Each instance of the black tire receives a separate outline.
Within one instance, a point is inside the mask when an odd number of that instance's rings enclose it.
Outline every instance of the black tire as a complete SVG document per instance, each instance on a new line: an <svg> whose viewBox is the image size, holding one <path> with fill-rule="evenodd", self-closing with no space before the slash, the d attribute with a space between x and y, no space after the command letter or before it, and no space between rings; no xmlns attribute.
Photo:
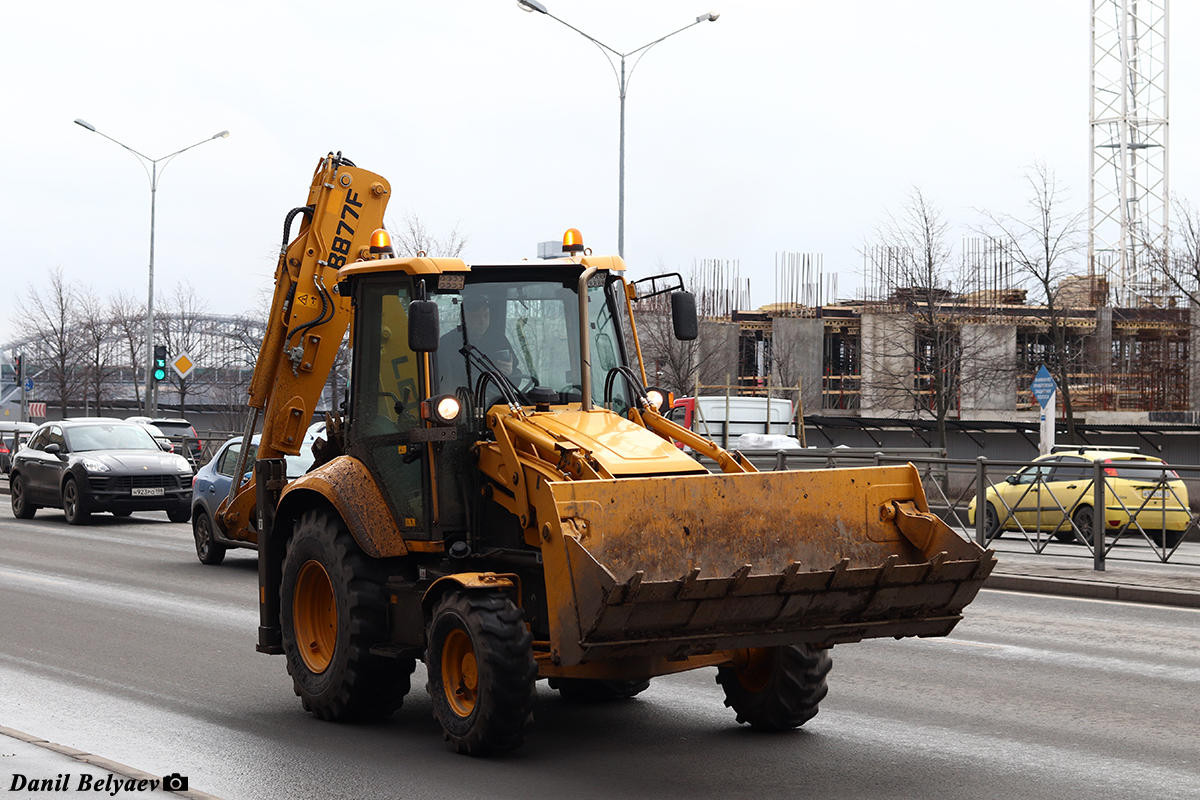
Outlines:
<svg viewBox="0 0 1200 800"><path fill-rule="evenodd" d="M738 724L748 724L755 729L776 731L793 729L802 725L818 713L819 703L828 694L827 678L832 662L828 649L807 645L792 645L772 648L738 651L745 656L742 665L719 668L716 680L725 691L725 705L735 711Z"/></svg>
<svg viewBox="0 0 1200 800"><path fill-rule="evenodd" d="M1164 547L1169 550L1173 549L1182 542L1187 532L1186 530L1158 530L1148 531L1153 542L1160 547Z"/></svg>
<svg viewBox="0 0 1200 800"><path fill-rule="evenodd" d="M444 736L460 754L479 755L509 751L520 745L531 722L536 692L537 667L532 653L532 634L524 625L522 612L504 593L485 591L449 591L435 606L429 626L427 653L428 691L432 699L434 716L443 728Z"/></svg>
<svg viewBox="0 0 1200 800"><path fill-rule="evenodd" d="M310 510L301 517L288 544L282 573L281 594L282 644L295 691L307 712L329 721L358 721L383 719L399 709L408 692L415 663L413 659L395 659L370 653L371 646L387 641L387 599L383 587L386 577L382 568L359 549L341 518L330 510Z"/></svg>
<svg viewBox="0 0 1200 800"><path fill-rule="evenodd" d="M170 522L175 523L185 523L191 520L191 509L189 504L175 509L168 509L167 514Z"/></svg>
<svg viewBox="0 0 1200 800"><path fill-rule="evenodd" d="M86 505L76 479L68 476L63 485L62 492L62 505L66 521L72 525L83 525L89 523L90 512Z"/></svg>
<svg viewBox="0 0 1200 800"><path fill-rule="evenodd" d="M213 531L213 522L207 511L198 507L192 517L193 534L197 556L201 563L207 565L219 565L223 561L227 550L226 546L214 540Z"/></svg>
<svg viewBox="0 0 1200 800"><path fill-rule="evenodd" d="M999 517L995 507L991 502L985 504L984 513L985 517L984 521L985 533L988 540L1002 537L1003 532L1000 528Z"/></svg>
<svg viewBox="0 0 1200 800"><path fill-rule="evenodd" d="M610 702L634 697L647 689L650 684L649 679L637 680L614 680L553 678L549 680L550 688L558 690L563 699L570 702L593 703Z"/></svg>
<svg viewBox="0 0 1200 800"><path fill-rule="evenodd" d="M115 517L122 518L128 517L132 515L132 510L115 510L110 513Z"/></svg>
<svg viewBox="0 0 1200 800"><path fill-rule="evenodd" d="M1091 506L1080 506L1072 513L1072 521L1082 536L1085 542L1092 545L1094 538L1094 521L1093 510ZM1073 532L1071 538L1065 541L1077 541Z"/></svg>
<svg viewBox="0 0 1200 800"><path fill-rule="evenodd" d="M28 501L27 487L23 476L18 475L11 478L10 487L10 499L12 511L15 517L22 519L32 519L39 507Z"/></svg>

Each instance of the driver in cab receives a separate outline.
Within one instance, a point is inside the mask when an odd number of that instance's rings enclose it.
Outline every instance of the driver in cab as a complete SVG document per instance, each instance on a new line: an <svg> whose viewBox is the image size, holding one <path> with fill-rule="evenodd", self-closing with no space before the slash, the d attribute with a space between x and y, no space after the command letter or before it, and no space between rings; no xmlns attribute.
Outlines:
<svg viewBox="0 0 1200 800"><path fill-rule="evenodd" d="M493 328L491 314L491 301L487 295L479 292L470 293L469 287L462 297L462 324L439 339L438 355L441 392L452 392L461 385L473 390L474 386L468 386L466 358L460 351L468 345L477 349L491 361L501 373L511 378L516 372L516 355L500 324ZM470 366L471 385L478 379L479 370L477 361Z"/></svg>

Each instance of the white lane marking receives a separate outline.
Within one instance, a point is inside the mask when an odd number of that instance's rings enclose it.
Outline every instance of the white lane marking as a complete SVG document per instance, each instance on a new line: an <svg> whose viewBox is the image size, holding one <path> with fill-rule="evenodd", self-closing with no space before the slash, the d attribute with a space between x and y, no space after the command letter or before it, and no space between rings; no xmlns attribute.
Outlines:
<svg viewBox="0 0 1200 800"><path fill-rule="evenodd" d="M961 639L952 639L943 642L947 644L958 644L980 648L982 657L1013 661L1029 662L1068 667L1072 670L1088 669L1095 671L1124 674L1142 679L1153 678L1188 683L1200 683L1200 667L1184 667L1106 656L1099 656L1078 652L1058 651L1013 645L1000 645ZM907 644L933 644L937 639L906 639Z"/></svg>
<svg viewBox="0 0 1200 800"><path fill-rule="evenodd" d="M1034 599L1047 599L1060 601L1123 606L1133 609L1144 609L1151 608L1162 611L1200 613L1200 608L1152 603L1125 601L1101 598L1093 598L1031 592L1007 589L992 589L984 588L981 592L1013 595L1017 595ZM1119 584L1125 586L1138 586L1131 582ZM1146 587L1151 589L1164 587Z"/></svg>
<svg viewBox="0 0 1200 800"><path fill-rule="evenodd" d="M10 567L0 566L0 583L7 589L68 599L73 603L85 602L120 609L134 609L140 612L149 612L172 618L185 618L192 622L239 627L254 626L257 619L257 607L252 596L248 596L245 603L225 603L147 588L136 588L104 581Z"/></svg>

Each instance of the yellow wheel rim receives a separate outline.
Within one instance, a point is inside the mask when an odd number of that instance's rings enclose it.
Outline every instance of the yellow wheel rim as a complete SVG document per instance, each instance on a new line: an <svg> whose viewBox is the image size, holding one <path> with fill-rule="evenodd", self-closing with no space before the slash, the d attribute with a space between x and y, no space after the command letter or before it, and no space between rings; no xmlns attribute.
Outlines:
<svg viewBox="0 0 1200 800"><path fill-rule="evenodd" d="M327 572L319 562L310 560L303 564L299 572L293 596L293 624L297 644L301 657L308 669L317 674L324 672L332 662L337 633L337 613L332 584Z"/></svg>
<svg viewBox="0 0 1200 800"><path fill-rule="evenodd" d="M764 690L769 682L772 674L774 661L772 648L753 648L751 649L741 649L734 651L734 663L739 683L748 691L754 693Z"/></svg>
<svg viewBox="0 0 1200 800"><path fill-rule="evenodd" d="M476 658L471 640L468 634L461 629L455 628L448 633L443 645L441 655L441 673L443 690L449 705L457 715L464 718L470 716L475 707L478 697L479 678Z"/></svg>

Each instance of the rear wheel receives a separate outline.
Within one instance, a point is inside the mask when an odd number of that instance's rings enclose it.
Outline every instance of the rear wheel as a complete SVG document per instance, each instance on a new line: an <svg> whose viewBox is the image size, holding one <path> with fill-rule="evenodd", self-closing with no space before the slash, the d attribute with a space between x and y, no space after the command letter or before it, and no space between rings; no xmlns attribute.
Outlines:
<svg viewBox="0 0 1200 800"><path fill-rule="evenodd" d="M567 701L588 703L613 701L631 698L646 690L650 684L649 679L637 680L612 680L553 678L549 680L550 688L558 690L562 698Z"/></svg>
<svg viewBox="0 0 1200 800"><path fill-rule="evenodd" d="M370 653L371 646L387 641L387 611L383 569L362 552L339 516L329 510L313 510L302 515L290 540L283 567L280 599L283 647L296 694L301 698L304 708L318 718L335 721L384 719L399 708L410 687L410 676L416 665L413 659L395 659Z"/></svg>
<svg viewBox="0 0 1200 800"><path fill-rule="evenodd" d="M115 517L122 518L131 516L132 512L131 510L115 510L110 513Z"/></svg>
<svg viewBox="0 0 1200 800"><path fill-rule="evenodd" d="M10 491L10 499L12 511L15 517L23 519L29 519L33 518L38 507L28 501L27 486L25 480L20 474L11 478Z"/></svg>
<svg viewBox="0 0 1200 800"><path fill-rule="evenodd" d="M1075 510L1072 516L1072 521L1085 542L1092 544L1094 539L1094 518L1092 506L1081 506ZM1073 533L1072 537L1065 541L1075 541Z"/></svg>
<svg viewBox="0 0 1200 800"><path fill-rule="evenodd" d="M503 752L519 747L532 718L537 670L532 651L532 635L523 622L521 610L503 593L484 591L450 591L437 603L430 622L427 653L428 689L433 705L434 715L457 752L472 755Z"/></svg>
<svg viewBox="0 0 1200 800"><path fill-rule="evenodd" d="M1186 530L1159 530L1149 531L1152 541L1157 545L1169 549L1173 549L1183 541L1187 531Z"/></svg>
<svg viewBox="0 0 1200 800"><path fill-rule="evenodd" d="M785 730L799 727L817 714L820 702L828 692L826 679L832 664L828 649L807 645L791 645L772 648L760 648L735 651L735 665L719 668L716 680L725 690L725 705L735 711L738 722L762 730Z"/></svg>
<svg viewBox="0 0 1200 800"><path fill-rule="evenodd" d="M214 540L213 531L213 522L207 511L198 507L192 517L193 531L197 556L202 565L219 565L224 559L227 548Z"/></svg>
<svg viewBox="0 0 1200 800"><path fill-rule="evenodd" d="M66 521L72 525L84 525L89 521L90 513L81 495L81 491L75 478L67 477L62 490L62 504Z"/></svg>

